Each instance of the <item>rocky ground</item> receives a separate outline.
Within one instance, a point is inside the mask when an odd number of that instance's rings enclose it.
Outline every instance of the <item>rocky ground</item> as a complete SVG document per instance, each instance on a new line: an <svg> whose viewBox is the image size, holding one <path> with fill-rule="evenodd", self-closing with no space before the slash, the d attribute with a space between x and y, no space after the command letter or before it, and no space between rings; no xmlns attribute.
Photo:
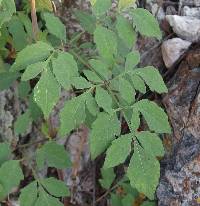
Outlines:
<svg viewBox="0 0 200 206"><path fill-rule="evenodd" d="M161 98L153 95L151 98L163 104L169 116L173 130L173 134L169 136L165 136L163 139L167 152L161 163L161 176L159 185L157 189L157 198L159 206L196 206L200 205L200 43L200 0L139 0L139 5L151 11L158 18L163 34L163 40L160 42L146 38L140 38L137 43L137 48L141 53L141 66L149 65L153 65L157 67L163 75L170 92ZM61 178L70 186L73 193L72 197L70 201L76 205L86 205L86 201L94 202L94 196L100 195L103 191L99 191L96 182L98 175L97 169L101 163L101 159L94 163L90 163L87 136L87 128L82 127L68 138L62 140L61 144L65 144L69 150L74 164L72 170L66 170L60 174ZM23 141L23 137L20 138L13 134L13 123L17 115L26 108L26 102L19 102L16 93L15 85L14 87L6 91L0 93L0 140L9 139L14 148L18 141ZM67 27L69 32L80 31L81 27L72 15L73 8L87 10L90 8L87 0L65 0L63 6L59 1L55 1L57 9L57 15L60 16ZM42 139L42 135L38 130L38 125L33 125L24 137L29 134L29 142ZM32 148L24 149L24 153L31 156L35 149L34 146ZM57 124L57 113L55 112L51 118L54 124ZM63 99L69 98L70 94L63 93ZM62 100L57 109L62 108ZM103 200L99 205L107 205ZM42 175L46 175L47 171L43 171ZM12 201L13 206L18 204ZM27 177L30 171L27 171Z"/></svg>

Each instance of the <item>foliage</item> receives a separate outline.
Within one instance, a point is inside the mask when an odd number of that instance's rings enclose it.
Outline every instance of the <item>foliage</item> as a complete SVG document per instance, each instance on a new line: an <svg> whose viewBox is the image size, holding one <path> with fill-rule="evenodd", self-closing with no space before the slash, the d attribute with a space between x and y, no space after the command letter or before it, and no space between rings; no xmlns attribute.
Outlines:
<svg viewBox="0 0 200 206"><path fill-rule="evenodd" d="M134 49L138 33L145 36L161 39L162 35L158 23L151 13L144 9L136 7L134 0L119 0L117 11L113 14L115 18L110 18L111 0L91 0L92 12L75 11L75 15L86 33L90 34L93 39L88 45L91 51L89 56L84 53L78 41L83 32L77 34L67 39L67 30L61 20L52 13L52 7L49 1L38 0L36 6L41 17L38 21L39 28L37 39L33 38L31 23L29 16L30 6L27 2L24 11L16 11L14 0L0 0L0 26L1 30L0 53L2 60L8 57L7 43L15 50L14 62L11 66L4 61L0 76L0 91L9 88L14 82L18 82L19 98L28 100L28 109L18 117L14 125L15 135L23 135L31 123L41 117L48 126L48 119L58 102L63 90L74 92L80 94L65 102L59 114L60 120L60 128L55 128L58 138L65 137L83 124L87 125L90 129L89 140L91 156L93 160L105 152L105 162L101 171L102 177L99 181L103 188L108 189L112 186L115 176L113 168L121 164L125 165L129 162L125 180L117 182L118 186L125 188L125 196L119 197L114 191L111 195L111 205L131 205L139 191L147 196L150 200L154 200L154 194L159 181L160 169L158 158L164 155L164 149L159 134L171 132L167 116L162 108L150 100L141 98L147 91L156 92L160 94L167 92L167 88L158 70L152 66L139 69L140 53ZM38 148L34 157L35 163L33 169L33 173L35 180L21 190L20 201L20 206L39 206L48 205L57 206L62 205L58 198L70 195L69 189L59 180L52 177L44 179L39 177L38 173L45 165L59 169L63 169L71 166L69 155L65 148L51 139L41 147ZM1 152L0 157L0 199L5 198L20 182L24 177L18 160L9 160L11 152L8 143L1 143L0 148ZM126 121L128 128L126 134L122 133L121 120ZM141 131L140 122L146 122L148 129ZM48 133L49 127L41 132L46 134L47 138L51 138ZM143 205L153 205L153 203L146 201ZM130 18L126 18L124 13L128 14ZM31 84L34 79L35 85Z"/></svg>

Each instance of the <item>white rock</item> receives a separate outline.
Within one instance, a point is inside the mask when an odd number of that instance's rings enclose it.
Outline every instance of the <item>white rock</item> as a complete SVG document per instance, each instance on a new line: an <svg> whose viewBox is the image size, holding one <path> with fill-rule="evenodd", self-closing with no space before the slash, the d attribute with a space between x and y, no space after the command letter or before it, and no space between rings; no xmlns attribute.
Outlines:
<svg viewBox="0 0 200 206"><path fill-rule="evenodd" d="M185 16L195 17L200 19L200 8L199 7L195 7L191 8L187 6L184 6L182 10L182 15Z"/></svg>
<svg viewBox="0 0 200 206"><path fill-rule="evenodd" d="M184 40L183 40L179 38L174 38L172 39L171 39L164 41L161 48L162 50L162 54L164 62L167 68L169 68L173 66L174 64L189 47L191 44L191 42Z"/></svg>
<svg viewBox="0 0 200 206"><path fill-rule="evenodd" d="M192 17L185 16L171 15L167 15L166 18L169 23L172 27L174 32L181 38L188 41L194 42L198 42L200 39L200 19L199 19Z"/></svg>

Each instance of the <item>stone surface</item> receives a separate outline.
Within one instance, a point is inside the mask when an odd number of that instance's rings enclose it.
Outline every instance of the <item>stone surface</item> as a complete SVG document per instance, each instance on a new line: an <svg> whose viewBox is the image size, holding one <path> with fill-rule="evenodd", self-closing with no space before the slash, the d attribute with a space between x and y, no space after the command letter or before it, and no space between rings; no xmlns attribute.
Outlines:
<svg viewBox="0 0 200 206"><path fill-rule="evenodd" d="M180 2L180 5L185 6L185 5L188 6L196 6L196 7L200 6L200 0L180 0L179 4Z"/></svg>
<svg viewBox="0 0 200 206"><path fill-rule="evenodd" d="M191 44L191 42L183 40L179 38L175 38L171 39L164 41L161 48L162 48L162 54L164 62L167 68L171 68L176 62L184 53L189 47Z"/></svg>
<svg viewBox="0 0 200 206"><path fill-rule="evenodd" d="M195 17L200 19L200 8L199 7L195 7L191 8L187 6L184 6L182 9L181 15L182 14L184 16L186 16Z"/></svg>
<svg viewBox="0 0 200 206"><path fill-rule="evenodd" d="M161 176L159 185L157 189L158 206L198 206L200 198L200 124L199 126L200 119L200 58L195 57L200 53L200 49L190 52L180 65L174 77L169 84L169 93L164 97L163 102L166 108L173 129L173 133L171 136L171 143L172 145L171 150L161 162Z"/></svg>
<svg viewBox="0 0 200 206"><path fill-rule="evenodd" d="M173 29L173 30L177 35L178 36L183 39L189 41L194 42L198 42L200 39L200 19L199 19L192 17L185 16L171 15L167 15L166 18L169 23Z"/></svg>

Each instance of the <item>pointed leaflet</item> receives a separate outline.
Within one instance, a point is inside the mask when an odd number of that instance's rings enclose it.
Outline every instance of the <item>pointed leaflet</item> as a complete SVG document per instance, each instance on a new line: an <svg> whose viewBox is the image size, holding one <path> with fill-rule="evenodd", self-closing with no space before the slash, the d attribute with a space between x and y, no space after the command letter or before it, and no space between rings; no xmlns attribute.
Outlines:
<svg viewBox="0 0 200 206"><path fill-rule="evenodd" d="M94 97L93 97L91 93L88 93L86 97L86 105L89 112L94 116L96 116L99 111L99 109Z"/></svg>
<svg viewBox="0 0 200 206"><path fill-rule="evenodd" d="M109 114L103 112L98 114L97 118L92 125L92 129L90 133L90 139L89 137L90 143L90 148L92 159L94 159L106 149L115 137L116 136L120 134L120 123L118 119L117 118L116 114L109 115Z"/></svg>
<svg viewBox="0 0 200 206"><path fill-rule="evenodd" d="M58 53L58 57L57 58L52 60L53 69L53 73L55 74L57 80L62 86L64 88L67 90L69 90L71 87L71 81L73 77L77 77L78 75L78 67L76 62L71 54L62 52L63 53L59 52L61 53Z"/></svg>
<svg viewBox="0 0 200 206"><path fill-rule="evenodd" d="M113 62L113 56L117 54L117 39L115 34L113 31L109 30L106 28L101 26L97 26L97 27L94 33L94 43L95 41L99 54L108 62L106 63L112 64Z"/></svg>
<svg viewBox="0 0 200 206"><path fill-rule="evenodd" d="M168 90L162 78L162 77L157 69L152 66L147 66L149 67L141 68L134 70L134 74L136 74L140 76L146 83L149 87L151 91L156 91L158 93L166 93Z"/></svg>
<svg viewBox="0 0 200 206"><path fill-rule="evenodd" d="M149 199L154 199L154 194L159 181L160 173L160 166L158 160L155 158L146 153L144 149L136 143L135 142L134 152L130 162L127 174L130 181L130 184L140 192L144 193Z"/></svg>
<svg viewBox="0 0 200 206"><path fill-rule="evenodd" d="M37 200L34 206L63 206L63 205L58 199L51 196L42 188L40 186L39 191L39 195Z"/></svg>
<svg viewBox="0 0 200 206"><path fill-rule="evenodd" d="M16 49L14 50L19 51L25 48L28 43L28 37L24 29L24 26L20 20L17 16L13 16L11 21L8 24L8 30L9 32L12 36L12 46Z"/></svg>
<svg viewBox="0 0 200 206"><path fill-rule="evenodd" d="M132 83L134 88L143 94L147 93L146 92L146 86L143 80L142 78L141 80L141 77L137 75L131 75L131 81Z"/></svg>
<svg viewBox="0 0 200 206"><path fill-rule="evenodd" d="M96 93L95 98L97 103L99 107L102 107L106 112L110 113L112 110L112 99L108 92L102 88L101 87L97 87L96 89Z"/></svg>
<svg viewBox="0 0 200 206"><path fill-rule="evenodd" d="M48 44L41 41L38 41L37 43L29 45L21 51L18 54L14 64L11 66L11 70L16 71L17 71L25 69L28 65L36 63L45 59L49 56L52 51L55 49Z"/></svg>
<svg viewBox="0 0 200 206"><path fill-rule="evenodd" d="M73 77L71 80L71 84L77 89L84 89L92 87L93 85L84 78L80 76L81 77Z"/></svg>
<svg viewBox="0 0 200 206"><path fill-rule="evenodd" d="M17 117L17 119L14 124L14 131L16 135L22 134L26 132L28 128L32 121L31 117L30 116L30 112L29 110L27 111L23 114Z"/></svg>
<svg viewBox="0 0 200 206"><path fill-rule="evenodd" d="M156 19L155 18L148 10L140 8L136 8L138 9L134 9L132 14L133 16L133 20L137 30L143 35L150 37L156 37L157 39L161 39L162 35L161 31L160 30L159 25Z"/></svg>
<svg viewBox="0 0 200 206"><path fill-rule="evenodd" d="M36 62L38 63L28 65L27 68L23 74L21 78L22 81L27 81L34 78L46 68L47 64L46 62Z"/></svg>
<svg viewBox="0 0 200 206"><path fill-rule="evenodd" d="M22 171L19 164L19 161L14 160L10 160L6 162L2 164L2 165L0 168L0 185L2 188L0 191L0 200L1 200L7 196L11 191L13 188L14 187L18 186L21 180L24 178L23 175Z"/></svg>
<svg viewBox="0 0 200 206"><path fill-rule="evenodd" d="M150 129L150 130L154 131L158 133L170 133L171 131L170 124L169 126L168 118L166 114L162 108L157 105L157 104L146 99L145 99L138 102L134 105L134 108L141 112L148 125Z"/></svg>
<svg viewBox="0 0 200 206"><path fill-rule="evenodd" d="M101 171L102 179L99 179L99 181L102 187L106 189L109 189L113 182L116 176L114 172L113 168L105 169L102 168Z"/></svg>
<svg viewBox="0 0 200 206"><path fill-rule="evenodd" d="M129 104L131 104L134 100L135 102L135 91L134 89L129 82L130 81L125 80L127 79L121 78L119 80L119 91L122 98Z"/></svg>
<svg viewBox="0 0 200 206"><path fill-rule="evenodd" d="M69 196L69 190L64 182L56 179L57 178L51 177L49 178L48 178L40 180L42 185L43 185L46 190L52 195L56 197L62 197Z"/></svg>
<svg viewBox="0 0 200 206"><path fill-rule="evenodd" d="M126 45L128 48L132 48L134 43L135 43L136 39L136 35L135 31L134 31L132 26L126 18L122 16L118 16L117 19L116 27L118 34L118 35L121 39Z"/></svg>
<svg viewBox="0 0 200 206"><path fill-rule="evenodd" d="M1 150L0 155L0 166L6 161L10 158L11 152L11 151L10 147L8 143L0 143L0 152Z"/></svg>
<svg viewBox="0 0 200 206"><path fill-rule="evenodd" d="M103 82L104 81L99 78L101 77L98 77L96 73L92 71L88 70L83 70L83 72L87 79L92 82L97 83Z"/></svg>
<svg viewBox="0 0 200 206"><path fill-rule="evenodd" d="M140 53L137 51L133 51L131 52L127 55L125 65L125 69L126 71L130 71L134 69L133 68L140 62Z"/></svg>
<svg viewBox="0 0 200 206"><path fill-rule="evenodd" d="M60 120L61 124L60 129L59 131L61 136L64 136L68 134L74 129L78 127L84 122L85 118L85 96L83 95L76 97L66 102L64 108L61 110L60 115Z"/></svg>
<svg viewBox="0 0 200 206"><path fill-rule="evenodd" d="M46 22L46 26L49 32L50 33L54 35L61 40L63 40L66 44L66 30L65 26L58 17L54 16L54 14L50 13L45 13L43 14L44 18L45 22Z"/></svg>
<svg viewBox="0 0 200 206"><path fill-rule="evenodd" d="M96 26L96 19L93 15L89 14L86 12L84 12L80 10L76 11L75 12L75 16L80 23L83 28L88 32L92 34L93 34L94 31Z"/></svg>
<svg viewBox="0 0 200 206"><path fill-rule="evenodd" d="M131 129L130 127L131 131L135 132L136 130L137 132L138 127L139 129L140 123L140 113L136 110L138 109L133 109L132 113L131 122Z"/></svg>
<svg viewBox="0 0 200 206"><path fill-rule="evenodd" d="M71 166L71 164L68 152L65 150L64 146L60 145L53 141L51 141L49 142L42 146L43 147L37 150L36 159L39 169L42 169L44 165L44 164L46 161L49 167L54 167L59 169L63 169Z"/></svg>
<svg viewBox="0 0 200 206"><path fill-rule="evenodd" d="M152 155L156 157L162 157L164 154L164 148L161 140L157 135L157 134L149 132L150 131L144 131L142 132L136 133L137 138L142 146L146 153Z"/></svg>
<svg viewBox="0 0 200 206"><path fill-rule="evenodd" d="M31 183L27 186L21 190L21 193L19 198L20 204L20 206L35 206L35 201L36 203L38 193L37 192L37 182L35 181Z"/></svg>
<svg viewBox="0 0 200 206"><path fill-rule="evenodd" d="M92 10L95 15L98 16L104 15L110 8L112 4L111 1L112 0L91 0L92 2Z"/></svg>
<svg viewBox="0 0 200 206"><path fill-rule="evenodd" d="M12 16L16 11L15 2L14 0L1 0L0 3L1 10L0 17L0 29L2 25L6 22L10 20Z"/></svg>
<svg viewBox="0 0 200 206"><path fill-rule="evenodd" d="M9 88L12 84L20 75L20 73L16 72L2 72L4 73L0 73L0 91L5 89Z"/></svg>
<svg viewBox="0 0 200 206"><path fill-rule="evenodd" d="M25 82L21 81L18 86L18 97L22 99L27 98L29 94L30 90L31 92L31 87L29 82Z"/></svg>
<svg viewBox="0 0 200 206"><path fill-rule="evenodd" d="M34 89L34 99L35 101L41 109L43 113L45 118L47 118L51 112L53 108L56 104L59 99L60 93L60 87L58 83L52 73L50 69L50 68L44 70L40 79Z"/></svg>
<svg viewBox="0 0 200 206"><path fill-rule="evenodd" d="M109 70L108 65L107 65L103 62L100 60L94 59L93 59L89 60L89 62L90 64L96 72L103 78L101 79L108 80L111 75L111 71Z"/></svg>
<svg viewBox="0 0 200 206"><path fill-rule="evenodd" d="M123 135L121 136L117 139L113 141L111 145L108 149L106 153L106 159L105 157L104 167L105 169L108 168L114 167L124 162L131 151L131 142L134 135L132 134L126 134L128 135Z"/></svg>

